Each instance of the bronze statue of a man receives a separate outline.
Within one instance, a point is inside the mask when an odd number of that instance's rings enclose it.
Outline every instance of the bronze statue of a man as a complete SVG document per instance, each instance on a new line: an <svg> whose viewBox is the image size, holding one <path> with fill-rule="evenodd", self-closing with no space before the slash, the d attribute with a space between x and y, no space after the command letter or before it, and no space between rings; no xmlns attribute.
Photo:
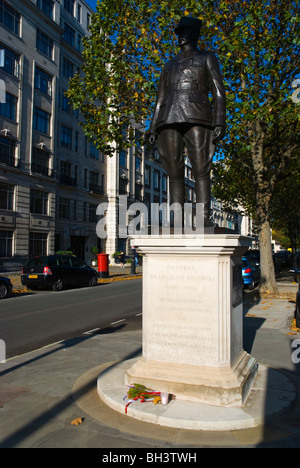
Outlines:
<svg viewBox="0 0 300 468"><path fill-rule="evenodd" d="M175 29L181 51L177 56L165 64L162 71L157 96L155 109L150 128L149 143L153 146L156 142L162 163L169 176L170 192L171 203L179 203L183 208L185 195L184 176L184 147L186 147L191 164L195 181L196 201L204 204L204 226L211 226L210 217L210 200L211 196L210 173L216 143L225 136L226 100L224 88L218 62L214 53L207 51L200 51L197 47L202 21L191 17L183 17ZM209 93L212 98L212 107L209 98Z"/></svg>

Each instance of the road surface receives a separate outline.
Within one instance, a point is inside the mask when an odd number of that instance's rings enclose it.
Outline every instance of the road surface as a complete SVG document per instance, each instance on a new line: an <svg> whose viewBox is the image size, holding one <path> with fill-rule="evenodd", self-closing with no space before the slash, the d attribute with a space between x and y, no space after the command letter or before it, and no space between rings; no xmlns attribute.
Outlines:
<svg viewBox="0 0 300 468"><path fill-rule="evenodd" d="M57 292L45 290L41 290L31 293L14 295L0 302L0 339L5 341L7 359L33 350L52 343L84 334L98 333L109 327L141 327L142 307L142 279L136 279L128 281L123 281L99 284L93 288L81 288Z"/></svg>

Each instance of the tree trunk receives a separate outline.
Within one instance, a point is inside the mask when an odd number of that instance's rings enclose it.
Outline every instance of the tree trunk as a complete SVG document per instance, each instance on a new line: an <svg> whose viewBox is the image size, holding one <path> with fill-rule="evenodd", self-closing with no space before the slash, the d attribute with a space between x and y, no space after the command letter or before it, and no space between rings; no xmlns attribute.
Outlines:
<svg viewBox="0 0 300 468"><path fill-rule="evenodd" d="M275 269L273 259L272 247L271 240L271 234L270 223L268 219L264 219L259 227L259 236L260 258L261 275L260 290L261 294L278 294L278 289L276 283Z"/></svg>
<svg viewBox="0 0 300 468"><path fill-rule="evenodd" d="M275 294L279 292L276 285L275 269L273 259L269 213L269 208L273 187L267 176L267 168L264 162L264 147L265 133L261 121L257 120L251 131L253 139L252 154L253 167L255 176L257 219L257 224L259 235L260 261L261 276L260 287L261 294Z"/></svg>

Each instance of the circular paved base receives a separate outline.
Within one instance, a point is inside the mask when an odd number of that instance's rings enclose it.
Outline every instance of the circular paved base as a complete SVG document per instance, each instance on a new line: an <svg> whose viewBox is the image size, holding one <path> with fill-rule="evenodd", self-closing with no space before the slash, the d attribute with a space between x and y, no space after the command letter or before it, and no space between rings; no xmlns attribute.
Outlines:
<svg viewBox="0 0 300 468"><path fill-rule="evenodd" d="M256 378L249 396L243 408L225 408L187 401L173 400L166 405L155 405L151 402L145 403L138 401L131 403L127 409L127 416L142 421L166 427L194 430L215 431L227 431L251 428L265 424L278 417L284 415L287 410L291 408L296 397L295 387L287 378L277 371L260 365ZM124 383L124 374L134 363L136 359L116 364L105 369L99 376L97 382L97 392L102 401L111 408L125 415L125 408L128 402L124 399L127 389Z"/></svg>

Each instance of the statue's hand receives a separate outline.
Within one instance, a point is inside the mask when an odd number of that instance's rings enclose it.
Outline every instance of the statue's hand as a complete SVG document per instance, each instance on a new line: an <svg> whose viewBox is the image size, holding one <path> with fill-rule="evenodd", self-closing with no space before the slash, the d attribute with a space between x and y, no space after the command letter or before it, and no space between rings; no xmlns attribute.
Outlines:
<svg viewBox="0 0 300 468"><path fill-rule="evenodd" d="M154 133L150 133L148 139L150 145L154 146L156 142L157 138L157 135Z"/></svg>
<svg viewBox="0 0 300 468"><path fill-rule="evenodd" d="M225 127L221 126L217 126L214 128L213 135L213 143L216 144L216 143L224 138L226 131L225 132Z"/></svg>

